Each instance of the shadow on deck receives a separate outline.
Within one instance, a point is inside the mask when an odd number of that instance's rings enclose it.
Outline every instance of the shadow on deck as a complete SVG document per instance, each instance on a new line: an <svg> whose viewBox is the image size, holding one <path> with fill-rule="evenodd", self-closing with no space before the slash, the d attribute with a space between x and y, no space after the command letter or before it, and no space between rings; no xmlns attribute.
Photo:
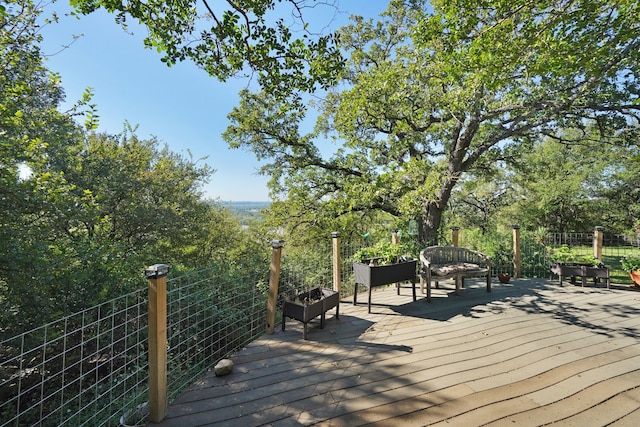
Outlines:
<svg viewBox="0 0 640 427"><path fill-rule="evenodd" d="M433 293L433 302L412 301L410 288L403 288L399 297L391 287L373 292L372 313L368 314L366 305L342 301L339 321L330 309L324 329L320 329L319 318L309 324L308 340L302 340L302 323L288 319L286 330L261 337L234 356L235 372L223 378L209 373L170 405L168 419L157 425L182 427L215 425L234 426L283 425L289 426L432 425L478 426L483 425L542 425L546 424L590 426L609 425L640 425L640 294L628 287L560 286L549 281L520 279L505 285L494 282L493 293L487 293L480 281L469 280L461 296L453 295L452 284L445 284Z"/></svg>

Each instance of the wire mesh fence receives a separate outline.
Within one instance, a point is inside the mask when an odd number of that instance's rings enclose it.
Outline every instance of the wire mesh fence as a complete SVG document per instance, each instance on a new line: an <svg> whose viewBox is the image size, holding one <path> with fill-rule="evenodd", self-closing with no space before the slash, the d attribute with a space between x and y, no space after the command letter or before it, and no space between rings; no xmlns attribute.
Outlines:
<svg viewBox="0 0 640 427"><path fill-rule="evenodd" d="M169 400L173 400L194 380L212 368L217 361L228 356L249 343L264 332L266 297L264 291L268 270L265 265L262 277L253 274L235 277L222 281L215 269L203 270L168 281L167 299L168 379Z"/></svg>
<svg viewBox="0 0 640 427"><path fill-rule="evenodd" d="M553 252L562 247L570 248L572 253L585 256L594 255L594 233L544 233L522 230L520 236L521 276L528 278L548 278L550 274L550 265L553 261ZM481 234L478 230L461 230L460 246L471 248L489 255L492 261L492 276L502 272L513 274L514 270L514 252L512 234L511 230L500 233ZM620 284L631 284L630 276L621 269L621 258L630 255L640 255L640 236L603 233L602 252L602 262L609 269L612 282Z"/></svg>
<svg viewBox="0 0 640 427"><path fill-rule="evenodd" d="M148 394L148 297L146 289L142 289L0 342L0 426L119 426L126 414L146 415L136 413L145 406ZM265 298L258 285L265 279L256 275L230 277L212 268L172 279L167 280L168 376L169 399L175 398L196 378L211 368L217 361L244 346L263 332Z"/></svg>
<svg viewBox="0 0 640 427"><path fill-rule="evenodd" d="M53 426L117 426L124 414L144 407L148 392L148 289L141 289L0 342L0 427L30 425ZM194 381L214 366L217 361L228 356L261 335L265 329L265 311L270 268L265 264L249 268L239 268L230 273L227 269L214 268L168 278L167 285L168 396L171 401ZM284 251L281 265L279 295L306 291L316 287L333 288L333 248L331 238L313 247ZM592 251L593 234L564 234L524 235L521 244L523 277L547 277L549 273L549 248L568 245L579 250ZM624 283L626 275L614 276L620 269L619 258L631 254L640 254L639 236L605 235L603 250L604 263L612 270L612 279ZM357 251L370 243L365 239L344 239L339 244L340 260L341 299L352 295L354 284L352 262ZM494 273L511 270L513 249L510 233L493 239L477 239L488 246L466 246L492 254ZM462 238L461 246L474 244Z"/></svg>
<svg viewBox="0 0 640 427"><path fill-rule="evenodd" d="M635 235L613 234L603 233L602 258L602 262L609 270L612 282L619 284L630 284L631 280L628 274L622 270L621 263L621 258L632 255L640 256L640 235ZM593 243L594 235L591 233L550 233L546 235L545 244L547 249L547 259L550 260L550 252L555 248L566 246L572 249L576 253L586 255L593 254Z"/></svg>
<svg viewBox="0 0 640 427"><path fill-rule="evenodd" d="M316 287L333 288L333 249L333 243L330 238L312 248L305 250L296 250L293 255L287 252L287 247L284 248L280 274L279 291L280 300L287 296L306 291ZM339 252L340 267L341 299L353 294L354 284L352 262L357 251L370 243L367 239L355 237L357 238L340 239L338 248Z"/></svg>
<svg viewBox="0 0 640 427"><path fill-rule="evenodd" d="M102 426L119 425L120 414L127 406L145 400L147 383L147 298L146 291L139 290L0 342L0 426L40 425L45 426L77 426L81 425Z"/></svg>

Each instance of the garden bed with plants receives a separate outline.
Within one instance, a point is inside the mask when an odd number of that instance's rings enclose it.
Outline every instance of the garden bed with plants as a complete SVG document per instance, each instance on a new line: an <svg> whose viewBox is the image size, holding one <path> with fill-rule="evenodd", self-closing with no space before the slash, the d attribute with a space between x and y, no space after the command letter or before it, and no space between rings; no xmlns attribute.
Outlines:
<svg viewBox="0 0 640 427"><path fill-rule="evenodd" d="M563 246L552 251L550 269L551 273L557 275L559 279L559 284L562 285L564 277L569 277L572 284L577 284L577 277L581 278L581 285L585 287L588 278L592 278L595 284L600 283L601 279L605 281L608 289L610 286L610 273L608 268L598 259L593 256L587 255L580 255L564 244Z"/></svg>
<svg viewBox="0 0 640 427"><path fill-rule="evenodd" d="M372 288L397 283L397 292L400 296L400 283L407 281L412 282L413 300L417 300L416 289L417 259L402 254L402 247L399 245L385 242L381 242L373 246L362 249L355 254L353 263L354 277L355 284L354 289L353 304L357 305L357 297L358 285L362 285L368 288L368 312L371 312L371 296Z"/></svg>

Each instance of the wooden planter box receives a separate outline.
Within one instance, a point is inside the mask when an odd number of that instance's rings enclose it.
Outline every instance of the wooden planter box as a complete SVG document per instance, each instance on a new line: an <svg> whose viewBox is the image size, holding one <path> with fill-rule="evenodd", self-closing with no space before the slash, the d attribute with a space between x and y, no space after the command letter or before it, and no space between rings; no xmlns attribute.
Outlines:
<svg viewBox="0 0 640 427"><path fill-rule="evenodd" d="M321 328L324 328L325 317L325 313L332 308L336 306L336 318L339 319L339 292L332 290L318 287L297 295L296 301L284 301L282 308L283 312L282 321L282 330L285 331L285 319L288 317L303 322L303 339L307 340L307 326L308 322L321 315ZM308 300L310 302L304 304L296 302Z"/></svg>
<svg viewBox="0 0 640 427"><path fill-rule="evenodd" d="M369 264L366 260L363 262L353 262L354 275L355 279L354 294L353 304L357 305L357 289L359 284L368 287L368 312L371 312L371 292L373 287L380 286L407 281L411 281L413 290L413 300L416 301L416 275L417 259L411 259L393 264L376 266ZM398 285L397 290L398 296L400 293L400 288Z"/></svg>
<svg viewBox="0 0 640 427"><path fill-rule="evenodd" d="M599 266L572 264L553 263L550 266L551 273L555 274L559 276L559 284L562 285L563 277L570 277L570 282L575 285L576 281L576 277L581 277L581 285L585 287L587 278L593 278L594 283L599 283L600 279L606 280L607 288L610 288L610 274L608 268L603 265Z"/></svg>

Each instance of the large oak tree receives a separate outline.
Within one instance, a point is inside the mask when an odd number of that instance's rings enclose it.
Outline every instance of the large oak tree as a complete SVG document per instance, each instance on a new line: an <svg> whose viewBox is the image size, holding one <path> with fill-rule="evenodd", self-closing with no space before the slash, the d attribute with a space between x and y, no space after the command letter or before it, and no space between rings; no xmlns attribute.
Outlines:
<svg viewBox="0 0 640 427"><path fill-rule="evenodd" d="M288 201L289 213L298 217L297 221L315 221L323 217L376 210L417 221L421 244L437 243L438 228L454 187L465 173L514 157L544 136L562 142L566 135L580 135L583 129L597 129L599 139L606 141L623 132L637 133L639 104L640 4L631 0L550 0L533 2L526 0L392 1L379 23L356 17L339 35L342 50L348 57L347 67L333 90L312 104L304 95L283 101L268 92L244 93L240 105L229 115L232 123L225 135L232 147L249 147L260 158L270 161L262 171L271 175L273 193ZM315 129L309 132L307 122L311 105L317 106L318 121Z"/></svg>

